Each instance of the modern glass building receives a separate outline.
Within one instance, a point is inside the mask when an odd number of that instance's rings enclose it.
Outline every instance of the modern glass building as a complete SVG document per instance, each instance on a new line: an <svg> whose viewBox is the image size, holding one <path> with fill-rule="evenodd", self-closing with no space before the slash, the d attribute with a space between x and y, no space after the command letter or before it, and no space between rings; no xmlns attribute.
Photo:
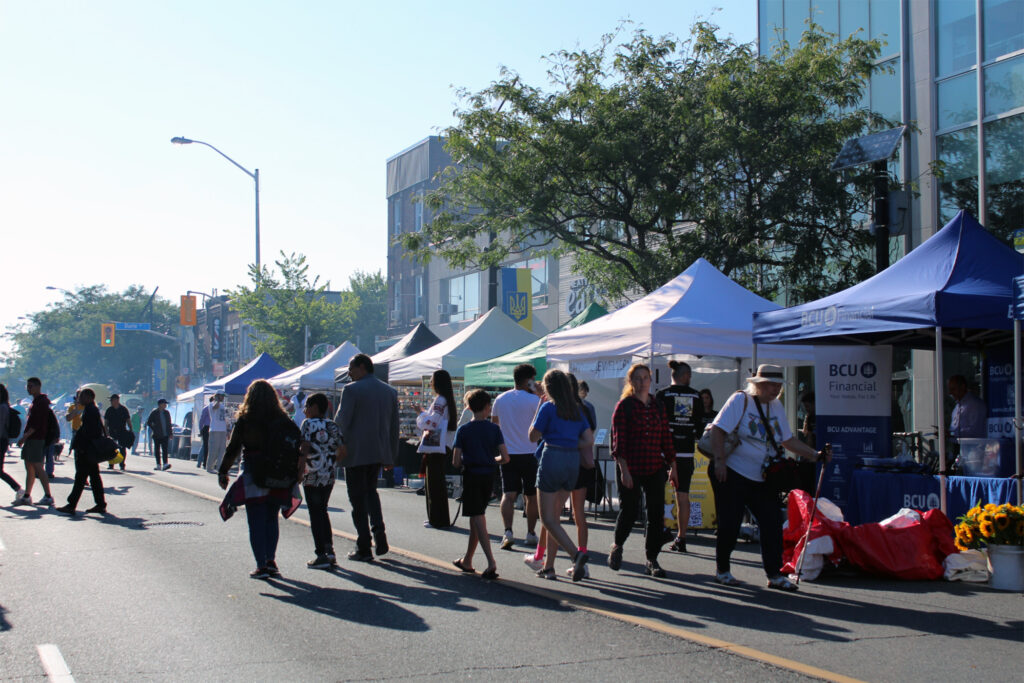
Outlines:
<svg viewBox="0 0 1024 683"><path fill-rule="evenodd" d="M1003 237L1024 226L1024 0L758 0L759 50L769 55L781 38L796 44L809 18L828 31L844 37L859 31L862 36L887 41L878 62L890 68L873 76L863 105L887 118L916 124L920 132L909 132L893 170L898 178L921 194L911 204L904 220L909 243L902 246L912 249L964 207L989 229ZM944 174L941 181L929 172L935 161L941 162Z"/></svg>

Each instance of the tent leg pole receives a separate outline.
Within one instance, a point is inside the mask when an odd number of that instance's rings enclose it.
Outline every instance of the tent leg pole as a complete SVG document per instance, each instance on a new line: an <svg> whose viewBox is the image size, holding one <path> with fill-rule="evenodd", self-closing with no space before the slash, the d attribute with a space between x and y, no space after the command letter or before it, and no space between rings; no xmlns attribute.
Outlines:
<svg viewBox="0 0 1024 683"><path fill-rule="evenodd" d="M756 370L758 366L758 348L755 342L752 347L752 376Z"/></svg>
<svg viewBox="0 0 1024 683"><path fill-rule="evenodd" d="M943 407L943 361L942 328L938 326L935 329L935 405L937 429L937 436L939 444L940 468L940 510L947 515L947 481L946 477L947 461Z"/></svg>
<svg viewBox="0 0 1024 683"><path fill-rule="evenodd" d="M1015 440L1015 449L1017 497L1018 506L1024 504L1024 481L1021 477L1024 466L1022 454L1022 420L1021 371L1020 363L1021 353L1021 319L1014 319L1014 392L1015 400L1013 421Z"/></svg>

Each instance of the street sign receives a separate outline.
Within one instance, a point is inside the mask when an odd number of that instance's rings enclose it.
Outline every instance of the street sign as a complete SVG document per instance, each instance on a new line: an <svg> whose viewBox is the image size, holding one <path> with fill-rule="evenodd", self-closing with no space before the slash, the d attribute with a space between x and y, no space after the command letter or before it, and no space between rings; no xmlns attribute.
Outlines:
<svg viewBox="0 0 1024 683"><path fill-rule="evenodd" d="M116 329L121 331L130 330L150 330L151 326L150 323L126 322L116 322L115 325Z"/></svg>

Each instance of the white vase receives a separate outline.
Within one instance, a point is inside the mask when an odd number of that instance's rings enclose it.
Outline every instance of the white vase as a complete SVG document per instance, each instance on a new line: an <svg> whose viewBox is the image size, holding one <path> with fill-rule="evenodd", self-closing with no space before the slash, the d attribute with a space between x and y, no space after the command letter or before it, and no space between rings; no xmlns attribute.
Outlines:
<svg viewBox="0 0 1024 683"><path fill-rule="evenodd" d="M994 589L1018 592L1024 592L1024 546L996 545L988 545L987 551L989 567L991 574L989 585Z"/></svg>

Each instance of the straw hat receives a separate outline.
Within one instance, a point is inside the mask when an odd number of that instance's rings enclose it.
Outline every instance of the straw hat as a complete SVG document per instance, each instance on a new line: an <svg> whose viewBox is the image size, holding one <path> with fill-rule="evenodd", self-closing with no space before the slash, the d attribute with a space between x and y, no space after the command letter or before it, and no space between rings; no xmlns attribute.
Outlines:
<svg viewBox="0 0 1024 683"><path fill-rule="evenodd" d="M758 366L757 371L754 376L747 379L747 383L755 383L770 382L779 384L783 384L783 371L780 366L769 364L763 364Z"/></svg>

